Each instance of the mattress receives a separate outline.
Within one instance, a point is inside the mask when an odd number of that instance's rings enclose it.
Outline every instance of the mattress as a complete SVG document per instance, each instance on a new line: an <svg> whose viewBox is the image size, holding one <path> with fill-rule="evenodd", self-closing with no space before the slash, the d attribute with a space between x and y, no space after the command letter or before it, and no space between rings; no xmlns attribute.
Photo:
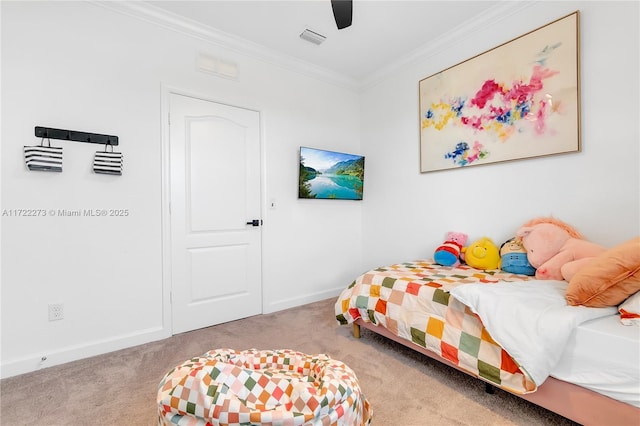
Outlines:
<svg viewBox="0 0 640 426"><path fill-rule="evenodd" d="M570 337L560 360L551 371L550 375L558 379L572 383L629 404L640 407L640 327L622 325L618 314L587 321L577 327ZM602 368L594 368L595 365Z"/></svg>
<svg viewBox="0 0 640 426"><path fill-rule="evenodd" d="M455 366L516 394L533 393L550 376L640 409L640 327L622 325L616 307L596 308L567 306L564 295L568 284L564 281L536 280L527 276L506 275L499 271L480 271L464 265L447 269L428 260L418 260L373 269L357 277L340 295L335 306L336 319L343 325L358 319L385 327L390 333L425 348L449 361Z"/></svg>
<svg viewBox="0 0 640 426"><path fill-rule="evenodd" d="M455 267L444 267L427 260L416 260L377 268L360 275L339 296L335 306L336 318L340 324L348 324L360 319L383 327L399 337L431 351L472 375L482 378L497 386L517 394L523 394L535 391L536 384L494 340L483 326L479 318L462 303L450 296L449 289L481 283L494 286L498 281L509 282L528 281L531 277L496 271L482 271L463 265Z"/></svg>

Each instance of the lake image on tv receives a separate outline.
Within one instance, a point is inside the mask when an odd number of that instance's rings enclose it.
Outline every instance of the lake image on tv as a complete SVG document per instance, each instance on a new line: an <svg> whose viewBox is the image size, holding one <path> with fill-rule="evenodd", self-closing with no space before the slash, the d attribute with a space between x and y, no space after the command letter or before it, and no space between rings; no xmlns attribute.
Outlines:
<svg viewBox="0 0 640 426"><path fill-rule="evenodd" d="M361 200L363 196L364 162L363 156L328 151L310 148L301 147L300 152L299 198L338 199Z"/></svg>

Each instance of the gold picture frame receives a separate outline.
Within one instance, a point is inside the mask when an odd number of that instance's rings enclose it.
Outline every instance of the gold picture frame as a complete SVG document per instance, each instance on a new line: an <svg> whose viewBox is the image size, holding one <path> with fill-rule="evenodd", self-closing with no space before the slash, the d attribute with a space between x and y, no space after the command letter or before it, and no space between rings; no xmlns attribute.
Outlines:
<svg viewBox="0 0 640 426"><path fill-rule="evenodd" d="M579 11L576 11L503 44L421 80L419 84L420 132L420 168L421 173L580 151Z"/></svg>

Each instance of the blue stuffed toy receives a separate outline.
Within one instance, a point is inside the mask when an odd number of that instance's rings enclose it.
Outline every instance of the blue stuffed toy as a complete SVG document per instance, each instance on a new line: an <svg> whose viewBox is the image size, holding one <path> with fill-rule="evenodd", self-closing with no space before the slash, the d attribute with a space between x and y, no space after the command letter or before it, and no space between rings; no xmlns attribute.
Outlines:
<svg viewBox="0 0 640 426"><path fill-rule="evenodd" d="M519 274L531 276L535 275L536 269L529 263L526 251L523 246L521 240L516 238L512 238L503 243L500 249L500 259L499 268L504 271L516 274Z"/></svg>
<svg viewBox="0 0 640 426"><path fill-rule="evenodd" d="M452 266L454 267L460 265L463 248L464 244L466 244L468 236L466 234L458 232L448 232L446 241L436 249L433 256L435 263L445 266Z"/></svg>

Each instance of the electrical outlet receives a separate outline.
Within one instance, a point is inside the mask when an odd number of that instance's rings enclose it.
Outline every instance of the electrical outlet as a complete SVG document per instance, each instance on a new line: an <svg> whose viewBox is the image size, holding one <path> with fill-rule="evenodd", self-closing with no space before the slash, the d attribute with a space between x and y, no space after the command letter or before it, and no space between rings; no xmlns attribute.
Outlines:
<svg viewBox="0 0 640 426"><path fill-rule="evenodd" d="M63 320L64 316L64 307L63 303L58 303L56 304L50 304L48 305L48 309L49 321Z"/></svg>

